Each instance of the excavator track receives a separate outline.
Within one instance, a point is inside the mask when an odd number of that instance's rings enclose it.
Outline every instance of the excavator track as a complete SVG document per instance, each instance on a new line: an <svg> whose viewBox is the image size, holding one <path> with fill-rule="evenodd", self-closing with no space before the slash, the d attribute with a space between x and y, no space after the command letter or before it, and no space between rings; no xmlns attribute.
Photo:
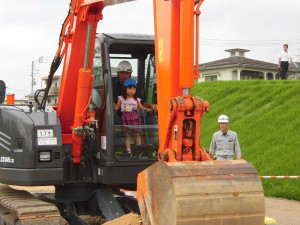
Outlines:
<svg viewBox="0 0 300 225"><path fill-rule="evenodd" d="M28 192L21 190L16 190L6 185L0 184L0 225L59 225L63 225L67 223L61 216L59 211L56 206L50 203L40 200L36 198Z"/></svg>
<svg viewBox="0 0 300 225"><path fill-rule="evenodd" d="M156 163L141 173L138 178L138 190L137 197L143 221L143 225L162 225L166 224L171 225L264 225L264 198L262 185L256 171L252 165L243 160L239 160L233 161L225 160L223 161L189 162L164 163L160 162Z"/></svg>

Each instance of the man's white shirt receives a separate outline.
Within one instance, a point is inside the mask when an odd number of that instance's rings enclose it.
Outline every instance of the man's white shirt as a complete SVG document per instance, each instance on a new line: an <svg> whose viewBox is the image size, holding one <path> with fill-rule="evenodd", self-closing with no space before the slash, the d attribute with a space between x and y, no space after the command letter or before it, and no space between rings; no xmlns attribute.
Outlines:
<svg viewBox="0 0 300 225"><path fill-rule="evenodd" d="M280 61L291 62L292 60L292 58L290 57L288 52L285 52L284 50L279 53L279 57Z"/></svg>

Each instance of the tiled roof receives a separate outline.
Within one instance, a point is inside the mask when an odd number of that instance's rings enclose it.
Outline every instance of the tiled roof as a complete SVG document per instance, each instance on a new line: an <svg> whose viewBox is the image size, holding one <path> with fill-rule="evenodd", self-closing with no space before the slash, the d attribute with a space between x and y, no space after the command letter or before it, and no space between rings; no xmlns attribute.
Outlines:
<svg viewBox="0 0 300 225"><path fill-rule="evenodd" d="M202 70L205 69L213 68L218 67L218 68L222 67L237 66L246 67L257 68L273 70L278 70L277 65L277 64L261 61L248 58L239 56L232 56L227 58L226 58L210 62L201 64L200 67Z"/></svg>
<svg viewBox="0 0 300 225"><path fill-rule="evenodd" d="M291 64L290 62L289 69L290 70L292 70L296 72L300 73L300 62L292 62Z"/></svg>
<svg viewBox="0 0 300 225"><path fill-rule="evenodd" d="M239 56L232 56L230 57L214 61L201 64L200 67L201 70L206 69L219 68L230 67L234 67L238 66L238 67L267 69L270 70L278 70L278 68L277 64L261 61ZM292 72L300 72L300 62L291 62L289 66L289 71Z"/></svg>

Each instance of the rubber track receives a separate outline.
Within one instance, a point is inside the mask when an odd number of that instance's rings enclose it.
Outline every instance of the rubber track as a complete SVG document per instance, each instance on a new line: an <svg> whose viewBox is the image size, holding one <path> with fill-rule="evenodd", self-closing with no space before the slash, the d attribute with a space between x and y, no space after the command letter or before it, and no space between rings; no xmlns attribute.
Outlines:
<svg viewBox="0 0 300 225"><path fill-rule="evenodd" d="M0 184L0 225L63 225L67 223L61 216L59 211L56 206L50 203L40 200L36 198L28 192L20 190L16 190L9 187L10 186Z"/></svg>

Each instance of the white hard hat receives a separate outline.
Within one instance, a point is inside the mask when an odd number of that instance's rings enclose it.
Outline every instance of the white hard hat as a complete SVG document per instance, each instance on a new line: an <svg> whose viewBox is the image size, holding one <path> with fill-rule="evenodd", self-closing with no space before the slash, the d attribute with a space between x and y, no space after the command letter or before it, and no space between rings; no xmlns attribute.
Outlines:
<svg viewBox="0 0 300 225"><path fill-rule="evenodd" d="M122 61L118 64L117 71L118 72L122 72L120 71L125 72L132 72L132 68L131 64L127 61Z"/></svg>
<svg viewBox="0 0 300 225"><path fill-rule="evenodd" d="M229 119L228 116L224 115L220 115L222 116L219 116L218 121L218 123L229 123Z"/></svg>

